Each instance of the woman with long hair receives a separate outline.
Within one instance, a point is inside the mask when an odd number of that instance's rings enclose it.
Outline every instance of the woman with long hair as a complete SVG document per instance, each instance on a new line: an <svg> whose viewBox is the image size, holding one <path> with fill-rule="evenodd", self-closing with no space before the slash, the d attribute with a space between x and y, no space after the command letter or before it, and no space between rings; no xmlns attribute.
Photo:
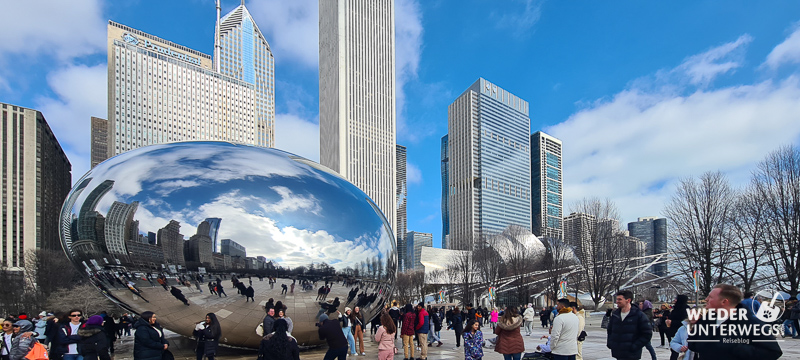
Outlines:
<svg viewBox="0 0 800 360"><path fill-rule="evenodd" d="M293 329L293 323L292 319L287 316L286 317L285 311L286 313L286 308L281 308L276 314L276 322L278 318L279 319L282 319L287 322L287 326L288 326L287 331L290 335L292 333Z"/></svg>
<svg viewBox="0 0 800 360"><path fill-rule="evenodd" d="M134 360L161 360L164 352L168 348L168 344L163 334L163 330L157 320L157 315L150 311L144 311L133 326L136 330L134 336L134 349L133 354Z"/></svg>
<svg viewBox="0 0 800 360"><path fill-rule="evenodd" d="M353 311L350 315L351 325L353 328L353 332L355 343L358 348L358 352L362 355L366 355L364 351L364 340L363 331L365 327L364 324L364 320L363 316L360 311L360 307L356 306Z"/></svg>
<svg viewBox="0 0 800 360"><path fill-rule="evenodd" d="M506 307L504 314L500 318L497 326L494 331L497 336L495 351L499 353L503 354L505 360L520 360L521 356L525 349L524 342L520 332L520 328L522 324L522 317L518 316L516 307Z"/></svg>
<svg viewBox="0 0 800 360"><path fill-rule="evenodd" d="M265 335L262 339L258 353L258 360L299 360L299 348L296 339L287 333L288 325L285 319L277 319L273 326L273 332Z"/></svg>
<svg viewBox="0 0 800 360"><path fill-rule="evenodd" d="M408 359L410 358L414 358L415 347L414 342L416 319L417 317L413 307L409 302L404 307L404 313L402 319L402 325L401 332L404 354L404 358Z"/></svg>
<svg viewBox="0 0 800 360"><path fill-rule="evenodd" d="M208 313L206 316L204 321L198 323L194 329L193 333L197 340L197 345L195 351L198 360L202 360L204 356L209 360L214 360L219 340L221 337L221 328L218 319L214 313Z"/></svg>
<svg viewBox="0 0 800 360"><path fill-rule="evenodd" d="M378 342L378 360L390 360L394 358L395 349L394 342L394 335L397 330L394 321L390 315L384 310L379 316L381 324L375 336L375 341Z"/></svg>
<svg viewBox="0 0 800 360"><path fill-rule="evenodd" d="M465 360L481 360L483 356L482 344L483 346L483 333L479 330L480 324L477 320L469 320L467 323L466 330L463 334L464 340L464 344Z"/></svg>

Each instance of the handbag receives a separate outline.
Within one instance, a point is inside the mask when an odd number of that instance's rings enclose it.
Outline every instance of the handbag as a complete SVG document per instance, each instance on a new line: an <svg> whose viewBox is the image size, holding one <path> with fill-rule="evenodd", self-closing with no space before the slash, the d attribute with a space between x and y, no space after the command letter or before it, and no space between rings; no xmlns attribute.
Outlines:
<svg viewBox="0 0 800 360"><path fill-rule="evenodd" d="M256 328L255 330L256 334L260 336L264 336L264 332L263 323L260 323Z"/></svg>
<svg viewBox="0 0 800 360"><path fill-rule="evenodd" d="M577 341L582 342L586 339L587 335L588 334L584 331L581 331L581 332L577 338Z"/></svg>
<svg viewBox="0 0 800 360"><path fill-rule="evenodd" d="M48 354L47 350L44 345L37 341L25 357L25 359L32 360L48 360Z"/></svg>
<svg viewBox="0 0 800 360"><path fill-rule="evenodd" d="M164 350L162 353L162 360L175 360L175 358L173 354L168 350Z"/></svg>

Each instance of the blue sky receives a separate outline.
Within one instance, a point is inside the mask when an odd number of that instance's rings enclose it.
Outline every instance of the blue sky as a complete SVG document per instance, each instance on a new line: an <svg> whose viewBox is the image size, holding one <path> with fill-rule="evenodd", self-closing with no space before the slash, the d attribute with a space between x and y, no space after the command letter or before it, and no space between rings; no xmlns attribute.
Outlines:
<svg viewBox="0 0 800 360"><path fill-rule="evenodd" d="M447 105L480 76L530 102L532 131L543 130L564 140L565 204L587 196L609 197L618 204L624 223L641 216L659 215L679 178L722 169L736 187L745 184L754 165L775 147L800 141L800 1L694 1L647 2L637 1L436 1L396 0L398 115L398 143L408 146L409 169L408 230L434 233L434 245L441 242L439 138L447 132ZM39 0L2 2L0 10L9 15L0 25L0 101L40 109L72 161L75 180L89 168L89 116L106 116L106 21L110 19L209 54L213 51L214 2L210 0L160 1ZM249 0L247 5L272 47L276 61L277 147L318 161L318 1ZM238 5L239 0L222 0L223 14Z"/></svg>

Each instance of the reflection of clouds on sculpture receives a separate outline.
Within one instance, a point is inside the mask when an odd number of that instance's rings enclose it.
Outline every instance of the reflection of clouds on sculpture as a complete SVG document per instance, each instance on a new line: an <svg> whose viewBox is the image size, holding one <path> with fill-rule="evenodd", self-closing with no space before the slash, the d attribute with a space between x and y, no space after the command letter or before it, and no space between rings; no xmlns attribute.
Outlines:
<svg viewBox="0 0 800 360"><path fill-rule="evenodd" d="M395 242L391 228L381 213L363 192L329 169L305 159L276 150L216 142L187 142L150 146L130 151L105 161L87 173L68 197L62 221L62 241L69 256L109 297L133 311L155 310L169 327L183 334L183 311L200 313L221 311L252 316L252 310L262 311L257 302L270 297L286 296L288 287L296 307L315 306L316 289L323 284L332 285L331 298L353 295L352 301L362 303L368 317L377 313L391 291L397 264ZM279 284L253 280L257 301L244 307L235 299L221 298L193 291L191 286L183 283L186 278L196 280L203 271L207 274L205 281L235 275L275 277ZM292 312L299 343L313 344L319 341L313 326L318 309ZM177 302L153 281L162 275L171 284L178 282L192 308L187 308L183 301ZM232 317L227 326L251 330L260 319ZM257 346L259 339L245 334L225 341L231 344ZM138 289L117 288L117 276L134 282ZM230 289L228 295L235 295L238 289Z"/></svg>

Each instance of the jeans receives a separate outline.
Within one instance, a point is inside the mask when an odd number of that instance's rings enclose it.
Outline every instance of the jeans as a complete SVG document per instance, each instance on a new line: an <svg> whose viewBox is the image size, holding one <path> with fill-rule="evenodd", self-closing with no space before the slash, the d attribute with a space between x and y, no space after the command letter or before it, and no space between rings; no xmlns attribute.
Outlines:
<svg viewBox="0 0 800 360"><path fill-rule="evenodd" d="M355 355L356 354L355 341L353 335L351 331L351 327L347 327L341 328L348 342L351 354Z"/></svg>
<svg viewBox="0 0 800 360"><path fill-rule="evenodd" d="M649 341L645 346L645 348L649 351L652 360L657 360L657 355L656 357L655 351L651 343Z"/></svg>
<svg viewBox="0 0 800 360"><path fill-rule="evenodd" d="M83 360L83 356L79 354L64 354L63 356L63 360Z"/></svg>
<svg viewBox="0 0 800 360"><path fill-rule="evenodd" d="M334 349L328 349L323 359L324 360L332 360L336 359L341 360L346 360L347 354L347 347L342 347L344 348Z"/></svg>
<svg viewBox="0 0 800 360"><path fill-rule="evenodd" d="M526 334L529 335L533 332L533 321L525 321L524 327L525 327Z"/></svg>
<svg viewBox="0 0 800 360"><path fill-rule="evenodd" d="M439 337L434 330L433 326L432 328L431 326L428 335L428 339L431 340L427 343L431 344L435 341L437 342L441 342L440 338Z"/></svg>
<svg viewBox="0 0 800 360"><path fill-rule="evenodd" d="M785 336L791 336L793 337L798 335L797 330L794 326L794 321L792 320L786 320L783 322L784 332Z"/></svg>
<svg viewBox="0 0 800 360"><path fill-rule="evenodd" d="M520 360L522 354L520 353L516 353L518 354L503 354L504 358L504 360Z"/></svg>
<svg viewBox="0 0 800 360"><path fill-rule="evenodd" d="M574 360L576 359L576 355L559 355L553 354L552 357L553 360Z"/></svg>

